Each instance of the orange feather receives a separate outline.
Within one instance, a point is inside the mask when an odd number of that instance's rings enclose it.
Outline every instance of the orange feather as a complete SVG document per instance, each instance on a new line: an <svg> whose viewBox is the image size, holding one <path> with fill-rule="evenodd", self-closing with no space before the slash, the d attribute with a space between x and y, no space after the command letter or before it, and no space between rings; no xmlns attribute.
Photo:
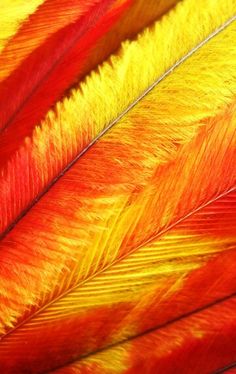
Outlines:
<svg viewBox="0 0 236 374"><path fill-rule="evenodd" d="M48 78L49 86L40 78L39 90L22 107L16 92L14 105L20 105L20 112L0 139L5 144L2 155L6 151L0 171L0 367L3 373L109 373L114 374L191 372L204 374L232 366L236 356L235 346L236 224L236 77L235 18L236 4L230 0L215 2L199 1L199 8L193 13L194 0L185 0L133 40L126 41L118 51L69 92L65 92L66 88L116 47L125 35L133 35L151 17L150 12L134 27L119 26L118 20L128 20L131 10L143 10L144 0L86 1L82 10L73 2L70 17L47 29L42 36L32 33L38 47L28 55L24 52L22 43L21 63L10 71L1 92L9 92L0 110L2 120L11 115L10 95L23 66L36 58L39 49L48 57L53 67L57 60L53 54L64 48L58 37L67 29L66 40L74 40L73 30L85 32L71 54L62 55L63 62ZM47 0L23 26L12 42L18 44L23 31L40 24L42 15L56 2ZM93 55L99 46L112 39L119 29L120 34L97 58ZM33 91L38 78L33 62L31 66L35 80L21 83ZM37 102L41 113L49 111L38 127L34 109ZM48 19L56 20L69 5L61 4L54 17L50 12ZM158 9L168 9L175 3L170 0L165 6L159 5ZM63 92L64 96L52 110L51 105ZM12 147L9 140L20 127L19 139L14 135ZM44 76L44 68L37 73ZM23 121L26 112L29 120Z"/></svg>
<svg viewBox="0 0 236 374"><path fill-rule="evenodd" d="M14 38L10 40L0 57L0 98L3 104L0 104L0 126L1 130L0 141L0 166L6 165L16 151L20 149L26 136L31 136L33 129L44 117L47 111L71 84L81 80L89 72L119 47L122 40L128 37L132 37L145 26L161 15L179 0L169 0L164 3L151 0L148 5L144 0L135 0L113 1L114 5L100 21L94 26L93 18L89 23L95 4L98 9L104 6L100 0L86 2L53 0L48 0L29 19L22 27ZM87 21L87 32L75 50L76 54L68 56L66 62L58 61L62 68L53 73L54 66L50 71L51 64L54 64L59 55L62 42L66 46L66 40L79 29L74 24L82 25L84 17ZM32 92L32 84L36 78L35 88L33 92L28 93L29 88ZM18 89L12 99L12 91L17 84ZM96 9L95 17L100 13ZM41 79L39 73L42 69L42 75ZM50 79L47 75L55 77ZM138 17L142 12L142 18ZM25 80L29 83L27 87Z"/></svg>
<svg viewBox="0 0 236 374"><path fill-rule="evenodd" d="M99 352L88 358L84 358L79 361L54 371L55 374L87 374L91 373L96 374L141 374L164 373L168 374L177 373L191 374L208 373L233 373L235 369L227 370L228 363L235 360L236 354L235 344L236 334L236 318L235 314L236 304L236 296L224 300L206 309L200 310L188 316L184 316L180 319L158 329L150 332L143 336L139 336L120 345L112 347L104 351Z"/></svg>

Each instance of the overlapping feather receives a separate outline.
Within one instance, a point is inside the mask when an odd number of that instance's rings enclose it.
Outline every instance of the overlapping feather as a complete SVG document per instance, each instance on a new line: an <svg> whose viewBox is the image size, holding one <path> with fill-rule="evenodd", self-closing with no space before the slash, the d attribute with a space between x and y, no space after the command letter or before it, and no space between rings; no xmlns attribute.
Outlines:
<svg viewBox="0 0 236 374"><path fill-rule="evenodd" d="M31 135L34 127L44 116L49 108L71 84L82 77L118 47L123 37L131 36L143 26L172 6L177 0L150 2L148 6L144 0L110 0L103 1L99 0L80 2L72 0L66 2L59 0L47 0L22 28L15 38L11 40L0 58L0 76L7 78L0 85L0 96L2 107L0 103L0 125L4 130L0 138L0 165L4 164L11 158L13 153L22 145L25 137ZM143 12L142 22L137 22L139 12ZM17 85L18 91L14 90Z"/></svg>
<svg viewBox="0 0 236 374"><path fill-rule="evenodd" d="M79 357L136 336L235 293L236 232L235 105L236 86L235 81L235 24L232 19L236 5L232 2L204 2L204 21L200 7L188 23L188 31L184 26L194 3L190 0L185 0L169 15L141 35L137 41L127 43L117 57L104 65L52 111L8 166L2 169L2 197L1 202L2 232L13 224L14 228L5 235L0 244L0 322L2 338L0 344L0 365L4 372L40 372L55 369ZM155 351L152 357L154 366L168 369L167 354L170 363L177 351L174 346L172 353ZM226 338L224 355L215 364L217 368L233 357L234 352ZM121 366L121 372L135 372L137 361L128 355L129 363ZM88 370L92 361L89 359L67 370ZM183 357L188 357L189 353L183 339ZM206 329L203 341L207 341L209 334L209 322ZM175 326L166 336L176 336ZM153 84L153 89L146 95L141 94ZM188 329L192 322L188 320L182 324ZM108 360L100 370L110 368ZM231 328L235 322L232 317L228 322ZM215 319L217 328L223 325ZM179 47L180 37L184 43ZM158 45L164 38L166 43ZM99 365L102 358L98 355Z"/></svg>
<svg viewBox="0 0 236 374"><path fill-rule="evenodd" d="M32 357L32 350L45 359L41 365L51 365L48 355L49 347L53 346L52 355L57 358L56 365L60 365L65 357L65 342L71 342L69 355L88 353L103 346L146 329L151 324L161 323L169 319L227 295L235 290L235 210L231 212L235 197L234 192L207 207L198 214L179 225L179 232L172 229L170 237L158 242L161 233L151 243L140 246L140 242L147 234L150 222L147 218L150 211L145 211L146 226L142 226L143 235L136 229L134 238L131 224L142 208L135 199L131 205L131 195L126 193L120 196L118 185L113 191L114 197L104 194L109 189L105 183L106 169L102 177L100 167L99 184L84 187L87 178L80 180L75 173L76 185L73 181L73 173L68 174L67 183L57 189L53 187L44 204L40 200L40 216L33 211L8 236L7 241L2 241L1 252L3 257L1 263L3 271L1 293L6 290L5 310L1 314L5 322L18 313L23 316L8 334L2 341L0 347L3 363L10 364L7 358L11 354L19 361L22 354L20 349L23 336L26 343L24 353L28 367L34 367L39 357ZM213 169L208 181L205 176L196 182L199 172L194 178L191 174L184 190L176 200L178 185L171 195L175 196L171 205L180 204L182 195L186 196L190 210L194 208L189 204L197 188L205 195L210 182L214 185L218 178L218 171L224 179L226 175L217 166L225 150L215 143L217 151L208 159ZM196 151L195 156L202 153L208 143L210 149L213 149L207 138L203 144L197 138L196 143L201 145ZM200 170L204 167L209 171L206 163L209 153L204 151L205 155L196 168ZM141 251L126 261L126 256L139 246ZM161 248L166 262L158 264ZM100 194L90 202L96 188L100 188ZM185 237L186 247L180 251L179 246ZM166 192L162 182L154 196L160 191ZM118 265L109 271L108 265L120 261ZM184 155L193 147L193 143L183 150ZM166 204L169 198L170 193L163 203L167 210L171 207ZM158 223L151 225L153 236ZM177 172L181 166L177 162L173 172ZM27 246L30 236L34 242L31 246ZM26 304L35 304L26 312ZM196 257L191 263L190 250ZM119 173L113 166L115 180ZM172 271L168 256L174 261ZM26 275L19 280L18 271ZM173 303L179 305L179 309L173 309ZM218 121L218 131L222 126L222 122ZM219 153L214 165L211 161ZM53 345L56 333L58 343ZM183 171L183 176L188 169L189 163ZM189 185L193 185L193 190L189 192ZM225 164L224 158L221 165L223 170ZM205 264L200 271L194 270ZM88 177L90 171L85 163ZM150 195L148 200L150 209L150 199L154 197ZM219 251L219 256L211 262ZM180 259L187 256L186 262ZM104 275L98 276L102 269ZM204 234L200 229L205 226ZM63 200L59 198L60 194L64 196ZM167 215L160 212L162 218ZM172 257L170 250L174 246ZM66 327L61 331L62 323ZM162 273L166 273L168 278L164 277ZM174 260L174 252L178 257ZM14 260L14 268L10 265ZM226 250L226 256L221 254ZM57 202L56 209L53 201ZM139 271L140 260L142 265Z"/></svg>
<svg viewBox="0 0 236 374"><path fill-rule="evenodd" d="M84 15L78 16L76 22L69 24L50 37L23 61L21 65L0 85L0 126L4 132L1 138L1 160L8 159L14 146L17 147L20 140L29 134L31 134L32 128L46 113L48 109L74 81L79 71L85 57L91 47L112 24L114 20L125 5L125 3L115 12L110 13L109 9L116 0L102 0L94 3ZM11 94L15 89L16 86L18 91L15 91L13 101ZM10 141L13 137L15 140L12 145Z"/></svg>
<svg viewBox="0 0 236 374"><path fill-rule="evenodd" d="M139 374L162 373L170 374L175 373L193 374L206 373L231 373L231 370L227 370L228 363L234 361L236 356L235 342L236 338L236 318L235 314L236 304L236 297L234 296L193 314L153 331L117 346L111 348L57 370L52 372L56 374ZM223 369L218 371L219 368Z"/></svg>
<svg viewBox="0 0 236 374"><path fill-rule="evenodd" d="M4 80L13 71L18 67L23 60L35 50L54 33L71 23L76 22L78 18L90 10L96 4L101 0L88 0L81 2L71 0L67 1L55 0L38 1L38 5L42 4L36 12L33 8L34 13L24 22L21 28L8 42L3 52L0 56L0 81ZM149 23L167 10L177 2L177 0L160 1L156 2L152 1L144 7L144 0L134 0L128 2L129 6L125 9L122 15L122 21L112 26L116 28L116 32L111 32L104 35L106 39L106 54L108 55L119 46L120 40L124 40L126 36L134 35ZM9 23L9 26L14 23L13 18L17 18L16 3L23 18L26 11L30 12L29 8L34 6L32 2L22 7L23 1L19 0L13 2L5 0L1 10L1 22L0 35L2 40L6 37L4 33L8 33L7 28L3 22ZM113 10L125 2L125 0L114 2ZM104 43L100 41L98 52L101 56L104 51L99 51L101 44L104 48ZM132 25L130 20L136 20L136 24ZM104 57L99 57L98 62L102 61ZM118 36L120 32L123 36ZM139 16L142 11L142 17Z"/></svg>
<svg viewBox="0 0 236 374"><path fill-rule="evenodd" d="M99 0L79 2L77 1L45 0L47 1L41 1L42 5L25 21L19 31L8 42L4 50L0 56L0 79L1 83L5 79L20 65L22 61L39 47L45 41L56 32L66 26L74 22L84 14L90 10Z"/></svg>
<svg viewBox="0 0 236 374"><path fill-rule="evenodd" d="M109 61L105 64L99 75L95 73L76 90L72 91L71 96L57 105L55 111L50 111L40 128L36 128L32 138L27 140L25 145L1 171L2 176L1 181L2 186L0 214L1 220L0 226L2 232L31 204L46 187L50 183L63 171L65 167L95 139L98 134L102 131L126 109L149 85L162 76L177 61L206 37L233 14L236 6L228 0L223 7L221 1L216 6L211 1L205 9L205 29L199 28L202 15L197 13L188 22L189 15L182 3L171 16L165 18L151 30L146 32L136 41L126 44L118 57L112 59L112 67ZM220 75L217 82L219 90L224 83L221 79L227 80L227 85L233 86L234 82ZM219 95L215 95L212 104L216 109L224 98ZM198 115L203 117L208 114L200 109L201 105L199 101ZM175 33L167 32L172 26L172 22L175 27ZM226 69L226 73L231 77L232 66L231 70ZM194 5L188 0L188 10ZM187 31L184 25L187 21L189 26ZM164 112L166 108L166 103L162 103ZM226 64L236 58L232 56ZM213 81L209 75L209 85ZM169 92L165 99L170 100ZM22 186L21 180L24 180L24 186L22 190ZM184 41L179 49L180 40ZM195 87L197 95L198 87L196 83ZM203 79L207 79L203 71ZM200 32L190 32L197 29ZM161 43L165 37L165 44ZM225 56L222 52L222 61ZM218 69L222 67L220 62ZM4 148L0 151L4 154ZM195 36L190 38L190 34ZM231 52L235 53L232 48ZM124 90L127 94L123 94Z"/></svg>

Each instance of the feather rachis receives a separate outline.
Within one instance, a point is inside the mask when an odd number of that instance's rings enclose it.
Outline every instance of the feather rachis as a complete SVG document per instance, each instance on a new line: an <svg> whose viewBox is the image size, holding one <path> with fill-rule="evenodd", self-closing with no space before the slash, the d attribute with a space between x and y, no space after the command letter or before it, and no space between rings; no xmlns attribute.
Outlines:
<svg viewBox="0 0 236 374"><path fill-rule="evenodd" d="M4 129L0 138L1 144L1 151L0 164L6 163L15 151L20 148L21 143L26 136L31 135L32 131L36 124L43 118L47 111L61 95L68 86L72 84L77 78L83 65L85 64L87 56L102 36L105 33L114 25L121 15L130 4L130 0L125 1L121 6L109 11L108 7L112 0L108 0L97 3L90 10L79 18L76 22L71 24L56 32L23 61L19 68L14 71L1 86L0 96L4 96L4 110L1 110L1 122ZM12 99L10 94L15 86L18 81L19 86ZM21 80L23 72L25 79ZM14 136L14 142L11 141Z"/></svg>

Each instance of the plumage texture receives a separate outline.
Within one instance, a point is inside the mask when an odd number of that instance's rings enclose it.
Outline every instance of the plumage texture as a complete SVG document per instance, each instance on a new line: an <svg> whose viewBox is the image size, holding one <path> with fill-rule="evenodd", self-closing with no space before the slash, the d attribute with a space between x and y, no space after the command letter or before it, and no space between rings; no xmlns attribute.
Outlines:
<svg viewBox="0 0 236 374"><path fill-rule="evenodd" d="M196 30L200 21L201 13L195 13L187 30L184 26L189 16L188 9L193 8L190 0L187 9L182 6L178 6L178 14L174 13L155 26L152 30L144 32L137 42L126 43L118 56L112 59L112 67L110 62L104 64L103 68L99 74L94 74L76 90L72 91L70 96L56 106L55 112L50 111L40 127L36 129L31 139L27 139L25 145L1 171L2 176L1 205L1 231L3 232L55 177L62 172L66 165L74 159L78 153L82 152L96 136L114 120L152 83L161 76L178 60L199 43L233 14L236 6L231 1L225 2L224 7L225 15L223 16L221 1L217 7L211 1L206 9L205 15L206 19L205 29L199 29L199 33L194 34L195 38L189 38L189 30ZM232 65L229 70L226 66L226 76L221 75L217 78L217 70L213 79L218 79L218 87L220 90L224 79L229 88L234 85L235 81L228 81L228 77L235 68L235 49L231 49L232 56L225 62L224 48L222 48L221 55L222 61L218 63L218 70L222 69L222 63ZM220 106L220 101L228 98L217 94L217 102L213 93L212 106ZM203 111L199 114L202 103L198 102L200 107L196 107L197 115L203 117L208 114ZM168 31L171 27L175 27L176 31L174 35ZM178 48L179 40L183 40L182 49ZM24 180L24 186L22 191L20 180ZM172 101L171 96L167 95L166 100ZM212 20L213 11L215 16L213 25ZM128 91L127 96L123 95L124 90ZM169 104L163 103L163 110ZM196 65L196 75L200 70ZM209 85L213 81L209 75ZM205 47L205 56L209 50ZM208 107L208 101L205 96L205 102ZM197 92L199 85L194 85ZM195 92L192 96L195 102ZM112 106L108 104L109 97ZM164 37L166 42L161 44ZM139 79L142 73L143 80ZM95 87L100 87L99 92ZM194 74L190 75L194 80ZM233 32L230 37L234 38ZM112 85L115 80L116 86ZM217 52L219 48L216 44ZM214 53L212 59L214 63ZM205 80L204 72L202 73Z"/></svg>
<svg viewBox="0 0 236 374"><path fill-rule="evenodd" d="M28 2L24 0L3 0L0 5L0 51L1 53L10 38L12 38L20 27L22 23L26 21L27 17L28 17L37 10L37 9L45 0L32 0Z"/></svg>
<svg viewBox="0 0 236 374"><path fill-rule="evenodd" d="M66 26L74 22L85 13L90 10L96 4L101 0L88 0L79 2L74 0L67 1L55 0L38 1L38 5L42 4L23 24L20 30L9 40L3 52L0 56L0 82L19 66L21 62L54 33ZM119 46L119 41L124 39L127 35L135 35L139 30L156 17L177 2L177 0L169 0L166 2L160 1L144 6L144 0L128 1L129 7L125 8L122 17L122 23L126 22L126 26L118 23L112 27L116 27L116 38L110 31L109 40L106 47L108 56L112 50ZM2 22L9 22L9 18L13 22L12 16L9 16L9 1L5 1L4 6L5 11L8 15L2 14ZM6 33L6 26L2 26L0 30L1 39L4 39L4 33ZM130 25L130 19L131 15L137 21L135 25ZM113 9L122 3L116 1ZM21 5L20 9L23 13L26 9ZM117 36L117 32L123 33L121 37ZM18 6L24 1L18 1ZM142 18L140 18L140 12L143 12ZM107 33L103 36L107 38ZM97 53L102 53L102 51L97 51ZM14 6L12 0L10 2ZM10 8L11 11L16 10ZM116 43L116 47L112 46ZM138 22L142 25L137 25ZM33 3L31 2L31 8Z"/></svg>
<svg viewBox="0 0 236 374"><path fill-rule="evenodd" d="M235 359L236 351L235 345L236 335L236 318L235 314L236 304L236 298L235 296L210 307L197 312L149 333L143 336L138 337L128 342L118 346L98 353L88 358L52 372L55 374L87 374L91 373L96 374L141 374L163 373L169 374L176 373L192 374L207 373L215 373L218 368Z"/></svg>
<svg viewBox="0 0 236 374"><path fill-rule="evenodd" d="M0 243L0 366L4 373L43 373L61 368L61 373L138 373L175 372L173 368L185 370L195 348L199 354L199 359L192 371L206 373L232 363L235 356L235 320L236 248L236 51L235 44L236 23L234 19L236 5L234 1L198 1L199 8L193 12L194 0L184 0L160 20L142 32L136 40L127 40L119 51L58 102L23 145L1 169L0 211L2 239ZM110 357L113 353L117 363L114 367ZM205 364L204 355L208 355L210 361ZM118 2L118 8L127 2ZM216 353L222 347L221 356ZM71 366L65 365L80 360Z"/></svg>
<svg viewBox="0 0 236 374"><path fill-rule="evenodd" d="M48 0L30 19L5 49L0 59L0 78L6 76L0 87L0 100L4 98L0 107L0 126L4 129L0 139L0 166L7 163L14 153L24 142L24 138L32 134L33 129L45 115L48 108L54 104L56 99L60 97L64 90L74 82L80 79L119 46L124 37L132 35L150 22L156 15L156 18L178 0L174 0L151 2L148 6L144 0L103 1L99 0L80 2L72 0L64 2L60 0ZM83 30L85 25L87 29L85 33L75 44L77 34ZM13 102L11 93L17 83L19 91L15 93ZM136 22L140 11L143 15L142 22ZM106 13L103 18L99 16L98 10ZM22 75L27 75L27 79L22 80ZM14 69L13 75L8 74ZM43 96L46 89L47 97ZM35 88L32 90L33 82ZM59 45L58 40L62 41ZM109 4L113 4L112 8Z"/></svg>
<svg viewBox="0 0 236 374"><path fill-rule="evenodd" d="M88 57L85 65L82 71L82 76L89 72L101 62L110 56L112 52L116 51L120 47L120 43L128 38L132 39L136 38L138 33L146 27L150 25L164 14L166 13L177 4L181 0L149 0L148 2L145 0L133 0L128 8L122 15L120 19L109 32L105 33Z"/></svg>
<svg viewBox="0 0 236 374"><path fill-rule="evenodd" d="M0 82L6 78L19 66L21 62L42 44L49 37L62 28L74 22L99 1L97 0L81 2L70 0L72 1L50 0L41 1L42 4L37 11L32 14L23 24L19 32L14 35L14 37L9 40L8 43L0 57Z"/></svg>
<svg viewBox="0 0 236 374"><path fill-rule="evenodd" d="M0 85L0 127L4 132L1 142L1 149L7 148L7 156L2 151L1 158L3 161L9 157L8 152L8 144L14 135L17 146L20 139L18 133L24 137L29 133L32 128L46 113L48 109L74 81L86 55L93 44L107 31L129 0L114 11L109 11L110 7L114 4L116 0L105 0L96 2L85 14L77 18L76 22L71 23L66 26L50 37L23 61L21 65ZM14 89L18 84L18 88L14 95L14 100L12 100L11 93Z"/></svg>

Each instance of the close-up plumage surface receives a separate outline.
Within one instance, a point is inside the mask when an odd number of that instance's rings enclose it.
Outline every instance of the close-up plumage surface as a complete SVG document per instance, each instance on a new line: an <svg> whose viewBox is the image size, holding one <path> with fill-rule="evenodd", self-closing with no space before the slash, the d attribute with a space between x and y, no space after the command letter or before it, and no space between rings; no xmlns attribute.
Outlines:
<svg viewBox="0 0 236 374"><path fill-rule="evenodd" d="M117 374L232 373L236 366L236 30L236 0L32 0L1 0L0 9L0 373Z"/></svg>

